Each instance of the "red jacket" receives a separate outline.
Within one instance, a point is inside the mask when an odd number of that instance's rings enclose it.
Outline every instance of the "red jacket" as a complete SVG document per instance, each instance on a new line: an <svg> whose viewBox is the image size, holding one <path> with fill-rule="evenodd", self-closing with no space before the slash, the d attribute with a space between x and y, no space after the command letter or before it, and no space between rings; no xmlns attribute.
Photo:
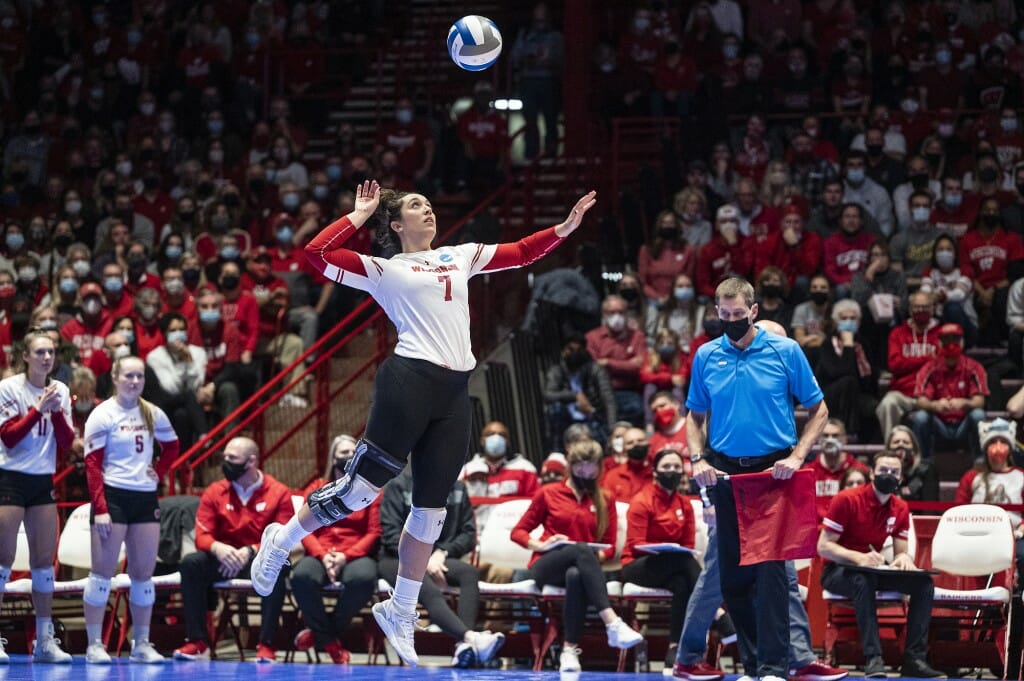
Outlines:
<svg viewBox="0 0 1024 681"><path fill-rule="evenodd" d="M638 257L638 274L645 296L654 300L672 296L675 279L678 275L685 274L693 280L695 275L697 262L697 252L693 246L685 243L678 247L671 243L665 243L657 259L653 258L647 244L640 246Z"/></svg>
<svg viewBox="0 0 1024 681"><path fill-rule="evenodd" d="M347 562L374 554L381 536L380 511L380 495L372 504L329 526L319 528L303 540L302 544L307 554L319 560L333 550L344 554ZM325 479L317 479L301 493L306 497L327 483Z"/></svg>
<svg viewBox="0 0 1024 681"><path fill-rule="evenodd" d="M898 391L909 397L913 396L917 371L936 355L938 348L937 321L933 319L923 333L916 330L910 321L891 329L888 342L888 368L892 375L889 390Z"/></svg>
<svg viewBox="0 0 1024 681"><path fill-rule="evenodd" d="M291 499L292 494L290 488L264 472L262 485L253 494L248 503L243 505L232 483L223 478L207 487L202 496L197 510L195 529L195 546L198 551L210 551L214 542L218 541L236 548L247 545L258 549L263 531L272 522L285 523L293 516L294 510Z"/></svg>
<svg viewBox="0 0 1024 681"><path fill-rule="evenodd" d="M933 401L945 398L961 398L968 399L977 395L988 396L987 375L985 368L977 361L967 356L961 356L953 368L947 367L945 357L936 357L927 362L917 373L914 393L915 397L923 396ZM967 414L963 409L937 412L938 418L947 423L959 423Z"/></svg>
<svg viewBox="0 0 1024 681"><path fill-rule="evenodd" d="M771 265L781 268L785 273L790 286L794 285L798 276L809 277L820 271L823 251L821 237L816 233L806 229L802 231L800 240L793 248L786 244L781 231L770 234L762 245L756 249L754 275L756 279L764 268Z"/></svg>
<svg viewBox="0 0 1024 681"><path fill-rule="evenodd" d="M645 486L652 481L652 468L648 458L640 462L629 460L612 468L600 478L600 485L614 501L619 501L627 503Z"/></svg>
<svg viewBox="0 0 1024 681"><path fill-rule="evenodd" d="M701 247L698 257L696 286L699 294L713 298L717 285L723 280L730 276L747 276L753 264L753 254L747 244L746 238L740 235L735 245L729 246L725 243L724 238L719 235Z"/></svg>
<svg viewBox="0 0 1024 681"><path fill-rule="evenodd" d="M674 542L686 547L693 548L695 544L696 524L690 499L678 493L670 493L654 482L650 482L632 498L627 515L627 533L622 558L623 566L644 555L642 552L636 553L634 546L649 543Z"/></svg>
<svg viewBox="0 0 1024 681"><path fill-rule="evenodd" d="M106 313L102 313L99 319L95 325L88 325L79 317L75 317L65 324L60 330L61 337L68 341L78 349L79 361L83 364L89 364L93 353L102 353L105 338L110 332L112 325L112 320Z"/></svg>
<svg viewBox="0 0 1024 681"><path fill-rule="evenodd" d="M822 246L823 252L823 272L833 285L849 284L857 272L866 268L871 244L876 240L876 236L862 229L856 234L851 236L840 230L825 239Z"/></svg>
<svg viewBox="0 0 1024 681"><path fill-rule="evenodd" d="M643 331L626 329L619 338L615 336L603 325L589 331L586 335L586 349L594 360L607 359L606 367L613 389L620 390L640 390L639 374L642 363L636 363L635 358L643 358L646 351L646 340Z"/></svg>
<svg viewBox="0 0 1024 681"><path fill-rule="evenodd" d="M816 499L819 521L824 518L833 497L840 492L839 484L846 471L852 468L860 470L864 473L866 477L870 477L869 469L850 454L846 453L837 470L833 471L822 464L820 456L802 467L812 470L815 476L816 494Z"/></svg>
<svg viewBox="0 0 1024 681"><path fill-rule="evenodd" d="M525 513L510 533L511 540L524 547L528 546L530 532L538 526L543 526L542 541L555 534L562 534L575 542L598 542L613 545L601 553L605 557L613 556L617 530L617 516L615 503L605 491L599 489L604 496L608 513L607 526L602 537L596 537L597 524L596 509L588 494L579 499L565 482L544 485L536 493ZM534 552L528 564L531 567L541 554Z"/></svg>

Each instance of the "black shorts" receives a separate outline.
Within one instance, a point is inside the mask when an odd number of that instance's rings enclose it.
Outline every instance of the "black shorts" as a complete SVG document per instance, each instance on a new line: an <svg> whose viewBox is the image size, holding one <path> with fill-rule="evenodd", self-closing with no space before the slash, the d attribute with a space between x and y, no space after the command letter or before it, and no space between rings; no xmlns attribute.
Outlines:
<svg viewBox="0 0 1024 681"><path fill-rule="evenodd" d="M160 515L157 492L126 490L105 485L104 490L108 511L113 523L123 524L160 523ZM90 514L90 524L94 523L95 514L93 510Z"/></svg>
<svg viewBox="0 0 1024 681"><path fill-rule="evenodd" d="M0 469L0 506L19 506L25 508L36 506L52 504L56 502L53 484L53 476L49 474L31 474Z"/></svg>

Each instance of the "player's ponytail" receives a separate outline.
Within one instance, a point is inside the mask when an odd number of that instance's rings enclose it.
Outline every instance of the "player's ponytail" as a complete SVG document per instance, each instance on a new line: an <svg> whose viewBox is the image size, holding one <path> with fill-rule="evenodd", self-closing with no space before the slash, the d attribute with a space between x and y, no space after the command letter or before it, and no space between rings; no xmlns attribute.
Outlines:
<svg viewBox="0 0 1024 681"><path fill-rule="evenodd" d="M376 242L380 248L382 257L388 258L402 251L398 237L390 226L392 221L400 221L401 215L402 199L409 193L390 189L381 188L379 205L376 211L367 222L366 226L373 229Z"/></svg>

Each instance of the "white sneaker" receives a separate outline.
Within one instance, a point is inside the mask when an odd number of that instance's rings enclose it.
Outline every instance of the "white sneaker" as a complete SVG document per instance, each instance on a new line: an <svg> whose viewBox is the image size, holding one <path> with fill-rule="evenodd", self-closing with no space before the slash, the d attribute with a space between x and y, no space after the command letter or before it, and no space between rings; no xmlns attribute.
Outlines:
<svg viewBox="0 0 1024 681"><path fill-rule="evenodd" d="M772 675L768 675L763 677L760 677L760 681L787 681L787 679L780 677Z"/></svg>
<svg viewBox="0 0 1024 681"><path fill-rule="evenodd" d="M7 639L0 638L0 664L9 664L9 657L5 650L4 646L8 643Z"/></svg>
<svg viewBox="0 0 1024 681"><path fill-rule="evenodd" d="M476 654L473 645L467 642L463 641L457 644L452 658L451 667L466 669L476 667Z"/></svg>
<svg viewBox="0 0 1024 681"><path fill-rule="evenodd" d="M578 648L564 647L560 653L559 662L559 672L581 672L579 657L582 651Z"/></svg>
<svg viewBox="0 0 1024 681"><path fill-rule="evenodd" d="M396 611L393 605L393 598L373 605L371 609L375 620L398 655L406 664L413 667L418 666L418 656L415 650L414 641L414 635L418 614L414 612L410 614L403 614Z"/></svg>
<svg viewBox="0 0 1024 681"><path fill-rule="evenodd" d="M53 637L47 637L45 638L36 640L33 651L33 661L40 663L62 664L71 663L72 656L60 648L60 639Z"/></svg>
<svg viewBox="0 0 1024 681"><path fill-rule="evenodd" d="M283 407L307 409L309 406L308 400L299 395L288 393L281 398L279 404Z"/></svg>
<svg viewBox="0 0 1024 681"><path fill-rule="evenodd" d="M149 640L144 639L132 642L132 652L129 657L130 662L136 663L153 664L159 664L164 663L168 660L158 652Z"/></svg>
<svg viewBox="0 0 1024 681"><path fill-rule="evenodd" d="M102 642L97 640L89 644L87 647L85 658L88 664L112 664L111 658Z"/></svg>
<svg viewBox="0 0 1024 681"><path fill-rule="evenodd" d="M640 643L644 640L642 635L630 627L620 618L606 626L607 639L610 647L622 649L628 649Z"/></svg>
<svg viewBox="0 0 1024 681"><path fill-rule="evenodd" d="M489 662L503 645L505 641L505 635L502 633L495 633L488 630L481 632L477 632L475 637L472 640L472 645L475 651L478 663L482 665Z"/></svg>
<svg viewBox="0 0 1024 681"><path fill-rule="evenodd" d="M264 597L269 596L274 589L281 570L288 562L289 551L279 548L272 541L283 524L277 523L271 523L265 529L261 538L260 547L253 560L250 571L250 576L254 589L259 595Z"/></svg>
<svg viewBox="0 0 1024 681"><path fill-rule="evenodd" d="M753 677L745 674L738 677L736 681L759 681L758 677Z"/></svg>

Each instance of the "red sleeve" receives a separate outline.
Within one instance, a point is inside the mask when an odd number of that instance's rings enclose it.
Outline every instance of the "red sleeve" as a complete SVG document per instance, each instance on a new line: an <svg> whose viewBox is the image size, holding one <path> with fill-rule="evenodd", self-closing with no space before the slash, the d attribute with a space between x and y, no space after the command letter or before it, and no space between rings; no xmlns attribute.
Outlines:
<svg viewBox="0 0 1024 681"><path fill-rule="evenodd" d="M618 522L616 502L609 494L605 494L605 499L608 517L608 522L604 534L599 541L602 543L610 544L612 548L598 552L608 560L614 555L617 541ZM604 493L600 489L598 493Z"/></svg>
<svg viewBox="0 0 1024 681"><path fill-rule="evenodd" d="M841 536L848 526L849 520L849 505L846 500L848 495L840 494L832 498L827 511L823 520L823 524L825 529Z"/></svg>
<svg viewBox="0 0 1024 681"><path fill-rule="evenodd" d="M534 496L540 486L539 480L535 474L528 474L523 477L522 486L520 493L521 496Z"/></svg>
<svg viewBox="0 0 1024 681"><path fill-rule="evenodd" d="M275 516L273 522L283 524L287 523L295 514L295 509L292 500L291 490L282 483L278 482L281 488L280 498L278 502Z"/></svg>
<svg viewBox="0 0 1024 681"><path fill-rule="evenodd" d="M167 473L175 459L180 455L180 443L178 438L170 441L160 442L161 450L159 459L155 462L154 466L157 476L162 479Z"/></svg>
<svg viewBox="0 0 1024 681"><path fill-rule="evenodd" d="M799 275L807 276L811 276L819 271L822 259L822 247L821 240L818 234L806 230L803 234L803 243L797 250L795 257L796 270Z"/></svg>
<svg viewBox="0 0 1024 681"><path fill-rule="evenodd" d="M671 388L672 372L665 363L661 364L659 369L655 371L651 369L651 354L650 352L640 371L640 381L644 384L653 384L660 389L667 389Z"/></svg>
<svg viewBox="0 0 1024 681"><path fill-rule="evenodd" d="M648 510L644 504L642 498L636 498L630 505L627 514L627 532L622 557L624 565L634 559L633 548L638 544L647 543Z"/></svg>
<svg viewBox="0 0 1024 681"><path fill-rule="evenodd" d="M547 513L547 505L543 486L534 496L529 507L512 530L510 536L512 541L528 549L528 544L530 536L530 532L538 526L542 524L543 520Z"/></svg>
<svg viewBox="0 0 1024 681"><path fill-rule="evenodd" d="M99 514L107 513L108 509L105 496L102 466L106 448L101 447L88 454L85 458L85 465L87 484L94 513Z"/></svg>
<svg viewBox="0 0 1024 681"><path fill-rule="evenodd" d="M970 470L964 474L959 483L955 496L954 502L957 504L964 504L971 503L972 499L972 489L973 481L977 474L976 470Z"/></svg>
<svg viewBox="0 0 1024 681"><path fill-rule="evenodd" d="M58 410L50 413L51 422L53 426L56 443L58 452L64 451L70 447L75 437L73 428L64 415L63 411Z"/></svg>
<svg viewBox="0 0 1024 681"><path fill-rule="evenodd" d="M244 349L255 352L259 336L259 308L255 298L250 295L241 297L248 302L244 306L244 310L241 310L246 331L244 342Z"/></svg>
<svg viewBox="0 0 1024 681"><path fill-rule="evenodd" d="M906 325L905 324L895 328L890 334L888 346L888 369L895 375L900 376L915 372L917 368L920 368L920 358L906 358L903 354L903 349Z"/></svg>
<svg viewBox="0 0 1024 681"><path fill-rule="evenodd" d="M11 448L18 444L25 437L38 422L42 415L35 407L30 407L24 416L13 418L6 421L0 425L0 439L5 447Z"/></svg>
<svg viewBox="0 0 1024 681"><path fill-rule="evenodd" d="M367 529L365 534L345 552L346 559L349 561L370 555L381 536L382 533L380 521L380 496L368 507Z"/></svg>
<svg viewBox="0 0 1024 681"><path fill-rule="evenodd" d="M929 380L932 373L932 368L929 362L916 372L913 396L918 397L924 396L930 399L935 399L934 388L934 384Z"/></svg>
<svg viewBox="0 0 1024 681"><path fill-rule="evenodd" d="M690 502L689 497L681 496L681 509L683 516L683 523L680 543L684 546L692 548L695 546L696 536L696 524L693 506Z"/></svg>
<svg viewBox="0 0 1024 681"><path fill-rule="evenodd" d="M198 551L210 551L216 540L213 533L217 526L217 511L214 497L218 495L217 490L222 487L218 485L207 489L202 496L196 513L195 532L195 546Z"/></svg>
<svg viewBox="0 0 1024 681"><path fill-rule="evenodd" d="M329 266L334 266L343 270L365 277L366 272L362 259L356 252L340 247L358 230L346 215L325 227L304 249L307 260L319 273L324 274Z"/></svg>
<svg viewBox="0 0 1024 681"><path fill-rule="evenodd" d="M556 235L555 228L550 228L539 231L513 243L498 244L494 255L481 271L493 271L530 265L550 252L564 240Z"/></svg>

